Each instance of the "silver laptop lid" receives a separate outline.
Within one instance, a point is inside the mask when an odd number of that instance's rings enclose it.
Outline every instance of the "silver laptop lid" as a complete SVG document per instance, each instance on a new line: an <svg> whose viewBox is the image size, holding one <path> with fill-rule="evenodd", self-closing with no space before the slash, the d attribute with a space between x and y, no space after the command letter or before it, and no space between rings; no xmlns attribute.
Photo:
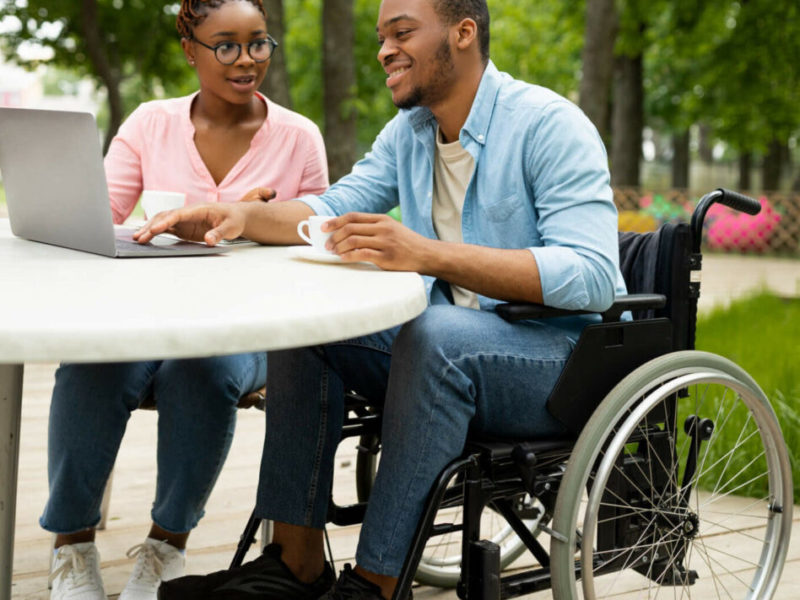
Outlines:
<svg viewBox="0 0 800 600"><path fill-rule="evenodd" d="M88 113L26 109L0 108L0 170L5 188L10 223L14 236L109 256L115 256L115 238L98 131L93 116Z"/></svg>

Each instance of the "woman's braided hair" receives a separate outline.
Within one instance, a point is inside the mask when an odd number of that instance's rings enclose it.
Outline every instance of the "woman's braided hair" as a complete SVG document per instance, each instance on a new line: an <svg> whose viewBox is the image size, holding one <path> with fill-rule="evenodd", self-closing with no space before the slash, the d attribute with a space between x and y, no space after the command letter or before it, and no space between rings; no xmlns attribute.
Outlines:
<svg viewBox="0 0 800 600"><path fill-rule="evenodd" d="M188 39L192 37L194 28L201 23L211 11L231 0L181 0L181 4L176 23L177 30L181 36ZM267 15L263 5L262 0L239 0L249 2L257 8L262 14L266 21Z"/></svg>

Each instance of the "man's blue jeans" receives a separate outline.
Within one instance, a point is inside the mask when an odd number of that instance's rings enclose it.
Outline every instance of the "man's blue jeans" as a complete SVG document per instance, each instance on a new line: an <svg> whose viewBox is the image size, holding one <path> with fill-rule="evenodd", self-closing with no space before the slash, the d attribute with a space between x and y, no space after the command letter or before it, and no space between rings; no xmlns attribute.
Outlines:
<svg viewBox="0 0 800 600"><path fill-rule="evenodd" d="M509 324L492 312L484 312L448 305L435 305L402 327L352 340L318 347L268 353L267 427L256 511L261 518L322 529L325 521L333 474L334 457L342 426L344 389L351 389L378 402L385 397L379 469L360 536L356 560L361 567L378 574L398 576L429 490L441 470L462 452L468 431L505 436L531 437L556 435L565 431L546 411L545 402L573 348L573 342L559 328L539 322Z"/></svg>
<svg viewBox="0 0 800 600"><path fill-rule="evenodd" d="M124 363L62 364L57 371L50 412L48 446L48 470L51 494L40 521L42 528L55 533L72 533L93 527L100 521L100 506L106 482L113 466L131 412L151 393L156 397L158 414L157 487L151 516L154 523L167 531L182 533L193 529L203 514L204 506L227 456L235 428L237 404L240 396L264 386L266 374L266 355L262 352L208 358Z"/></svg>

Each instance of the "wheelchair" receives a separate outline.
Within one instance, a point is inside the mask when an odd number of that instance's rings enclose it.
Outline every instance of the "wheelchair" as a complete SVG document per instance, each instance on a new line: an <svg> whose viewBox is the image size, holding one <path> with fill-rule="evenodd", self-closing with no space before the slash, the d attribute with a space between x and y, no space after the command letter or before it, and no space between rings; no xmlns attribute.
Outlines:
<svg viewBox="0 0 800 600"><path fill-rule="evenodd" d="M689 223L668 223L650 234L620 233L620 265L629 291L583 331L546 405L569 432L561 438L529 440L487 439L470 433L462 455L447 466L432 488L392 598L406 600L415 577L430 585L455 585L458 597L467 600L499 600L551 589L556 600L675 597L768 599L775 593L787 552L792 524L793 488L790 460L774 411L757 383L741 368L722 356L694 350L697 301L700 292L701 248L704 216L715 202L752 215L761 210L758 201L721 188L701 198ZM380 416L364 398L350 393L344 436L360 435L357 473L359 504L341 507L332 502L328 520L340 524L360 522L377 460ZM538 319L585 313L517 303L497 306L497 313L506 320ZM251 518L232 565L240 564L259 520ZM523 553L528 554L524 567L502 572Z"/></svg>

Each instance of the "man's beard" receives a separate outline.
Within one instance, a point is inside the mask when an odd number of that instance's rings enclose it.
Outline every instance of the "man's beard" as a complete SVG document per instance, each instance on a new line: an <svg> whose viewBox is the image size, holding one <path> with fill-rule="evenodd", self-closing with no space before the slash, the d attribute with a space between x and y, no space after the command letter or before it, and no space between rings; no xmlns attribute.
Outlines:
<svg viewBox="0 0 800 600"><path fill-rule="evenodd" d="M453 64L452 55L447 37L445 37L436 52L434 58L436 69L427 87L415 86L407 96L394 102L395 106L400 109L409 109L418 106L432 104L445 96L445 92L449 86L448 78L452 76Z"/></svg>

